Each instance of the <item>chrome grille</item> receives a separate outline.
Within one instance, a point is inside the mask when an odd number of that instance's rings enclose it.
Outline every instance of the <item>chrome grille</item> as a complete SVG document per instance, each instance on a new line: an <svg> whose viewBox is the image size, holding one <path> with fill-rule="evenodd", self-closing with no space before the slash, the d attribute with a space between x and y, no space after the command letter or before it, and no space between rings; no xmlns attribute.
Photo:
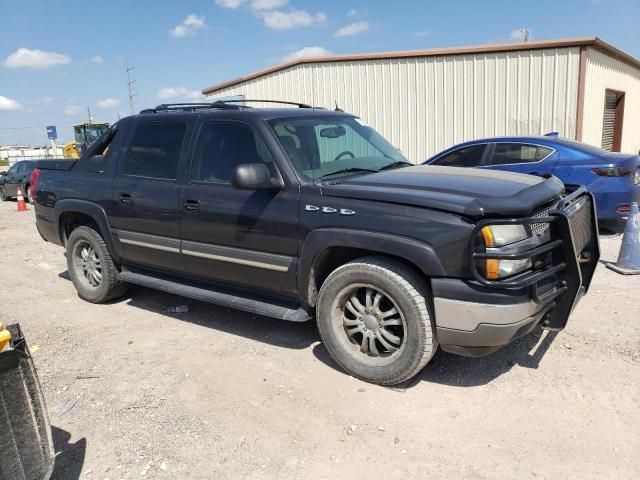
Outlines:
<svg viewBox="0 0 640 480"><path fill-rule="evenodd" d="M549 228L549 223L531 223L530 226L533 235L535 236L539 235ZM554 206L548 206L535 210L531 217L537 218L546 217Z"/></svg>

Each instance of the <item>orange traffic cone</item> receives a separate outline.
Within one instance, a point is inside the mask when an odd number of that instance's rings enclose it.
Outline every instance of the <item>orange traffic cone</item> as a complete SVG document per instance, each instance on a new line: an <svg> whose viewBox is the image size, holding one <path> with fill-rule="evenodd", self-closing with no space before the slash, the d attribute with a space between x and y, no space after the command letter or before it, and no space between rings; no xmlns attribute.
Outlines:
<svg viewBox="0 0 640 480"><path fill-rule="evenodd" d="M23 195L23 194L20 188L18 188L17 191L17 211L20 212L28 211Z"/></svg>

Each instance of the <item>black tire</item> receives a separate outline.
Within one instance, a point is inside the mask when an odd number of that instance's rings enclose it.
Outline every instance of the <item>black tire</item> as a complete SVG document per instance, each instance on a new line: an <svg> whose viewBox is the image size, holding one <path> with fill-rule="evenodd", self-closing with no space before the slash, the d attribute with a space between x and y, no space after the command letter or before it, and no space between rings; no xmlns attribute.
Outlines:
<svg viewBox="0 0 640 480"><path fill-rule="evenodd" d="M25 187L24 192L25 198L29 203L33 205L35 203L33 195L33 192L31 191L31 187L28 183Z"/></svg>
<svg viewBox="0 0 640 480"><path fill-rule="evenodd" d="M124 295L127 285L119 280L117 269L102 237L97 231L88 226L82 226L73 230L67 241L67 265L70 276L80 298L92 303L103 303ZM101 276L99 280L92 274L98 269ZM91 270L86 264L90 263ZM86 252L87 257L83 257Z"/></svg>
<svg viewBox="0 0 640 480"><path fill-rule="evenodd" d="M411 270L400 263L381 257L364 257L343 265L332 272L321 287L317 304L317 321L320 334L325 346L334 360L349 374L365 381L382 385L395 385L409 380L422 370L436 351L437 345L430 309L430 295L426 282Z"/></svg>
<svg viewBox="0 0 640 480"><path fill-rule="evenodd" d="M9 201L9 197L6 194L4 187L0 187L0 201L4 202Z"/></svg>

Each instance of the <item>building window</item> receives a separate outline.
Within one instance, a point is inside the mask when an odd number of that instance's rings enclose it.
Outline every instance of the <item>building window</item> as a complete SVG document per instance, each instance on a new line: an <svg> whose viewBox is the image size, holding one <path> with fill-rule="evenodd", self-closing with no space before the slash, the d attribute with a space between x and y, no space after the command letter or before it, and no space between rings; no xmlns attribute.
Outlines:
<svg viewBox="0 0 640 480"><path fill-rule="evenodd" d="M608 151L619 152L621 148L622 133L624 110L625 93L623 92L607 89L605 92L605 102L603 119L602 142L602 148Z"/></svg>

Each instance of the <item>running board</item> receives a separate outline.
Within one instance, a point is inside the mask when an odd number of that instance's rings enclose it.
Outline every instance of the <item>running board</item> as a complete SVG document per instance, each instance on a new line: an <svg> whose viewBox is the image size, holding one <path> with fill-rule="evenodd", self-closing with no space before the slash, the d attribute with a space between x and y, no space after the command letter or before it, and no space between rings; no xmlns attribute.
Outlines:
<svg viewBox="0 0 640 480"><path fill-rule="evenodd" d="M208 288L204 288L157 277L152 275L134 272L123 266L119 276L122 281L166 292L201 301L207 302L256 314L294 322L302 322L310 320L311 316L304 308L292 308L264 301L252 299L218 291Z"/></svg>

